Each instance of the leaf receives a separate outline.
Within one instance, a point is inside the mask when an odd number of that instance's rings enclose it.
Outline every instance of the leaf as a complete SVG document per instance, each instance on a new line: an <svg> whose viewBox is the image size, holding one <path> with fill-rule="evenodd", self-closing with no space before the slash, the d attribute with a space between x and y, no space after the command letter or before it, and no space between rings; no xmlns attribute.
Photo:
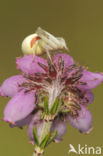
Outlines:
<svg viewBox="0 0 103 156"><path fill-rule="evenodd" d="M43 119L45 115L45 112L42 112L41 117L41 119Z"/></svg>
<svg viewBox="0 0 103 156"><path fill-rule="evenodd" d="M48 97L45 97L44 100L44 109L46 114L50 113L49 112L48 103Z"/></svg>
<svg viewBox="0 0 103 156"><path fill-rule="evenodd" d="M50 111L50 113L55 114L56 112L58 107L58 103L59 99L57 97Z"/></svg>
<svg viewBox="0 0 103 156"><path fill-rule="evenodd" d="M67 113L71 111L66 109L61 111L63 112L61 113Z"/></svg>
<svg viewBox="0 0 103 156"><path fill-rule="evenodd" d="M38 103L37 105L39 106L37 107L44 108L44 104L42 103Z"/></svg>
<svg viewBox="0 0 103 156"><path fill-rule="evenodd" d="M58 104L59 102L58 107L56 113L58 113L60 111L61 107L63 104L63 100L64 99L60 98Z"/></svg>
<svg viewBox="0 0 103 156"><path fill-rule="evenodd" d="M49 138L47 143L46 146L52 142L55 138L57 134L57 131L53 131L55 132L52 132L50 137Z"/></svg>
<svg viewBox="0 0 103 156"><path fill-rule="evenodd" d="M43 149L44 149L47 143L50 136L50 132L49 134L47 134L40 144L40 148Z"/></svg>
<svg viewBox="0 0 103 156"><path fill-rule="evenodd" d="M36 127L34 127L33 132L33 134L35 142L36 145L39 146L39 142L38 138L37 131Z"/></svg>

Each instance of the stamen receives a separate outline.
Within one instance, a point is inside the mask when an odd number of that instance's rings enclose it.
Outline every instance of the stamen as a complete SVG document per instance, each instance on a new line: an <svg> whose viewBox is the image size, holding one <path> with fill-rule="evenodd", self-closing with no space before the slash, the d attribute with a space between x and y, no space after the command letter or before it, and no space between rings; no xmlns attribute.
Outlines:
<svg viewBox="0 0 103 156"><path fill-rule="evenodd" d="M70 72L74 69L76 65L74 63L72 66L71 64L68 68L68 72Z"/></svg>
<svg viewBox="0 0 103 156"><path fill-rule="evenodd" d="M42 68L47 72L48 72L48 67L45 65L39 62L38 61L38 65Z"/></svg>
<svg viewBox="0 0 103 156"><path fill-rule="evenodd" d="M87 85L87 83L85 82L80 82L82 81L78 82L78 84L83 85Z"/></svg>
<svg viewBox="0 0 103 156"><path fill-rule="evenodd" d="M53 64L50 64L48 61L49 72L49 76L54 79L56 78L57 73L55 68Z"/></svg>
<svg viewBox="0 0 103 156"><path fill-rule="evenodd" d="M60 56L58 60L58 62L59 70L63 72L64 68L64 61L61 56Z"/></svg>
<svg viewBox="0 0 103 156"><path fill-rule="evenodd" d="M81 98L85 97L84 96L80 89L78 89L78 88L74 86L75 87L71 88L71 91L76 94Z"/></svg>
<svg viewBox="0 0 103 156"><path fill-rule="evenodd" d="M79 80L82 76L84 74L79 74L71 78L73 83L74 83Z"/></svg>

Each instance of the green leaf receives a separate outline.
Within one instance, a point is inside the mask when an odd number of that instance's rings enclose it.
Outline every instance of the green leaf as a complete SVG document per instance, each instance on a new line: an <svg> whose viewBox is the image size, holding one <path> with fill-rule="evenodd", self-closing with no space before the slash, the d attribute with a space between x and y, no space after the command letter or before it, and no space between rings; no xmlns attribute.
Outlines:
<svg viewBox="0 0 103 156"><path fill-rule="evenodd" d="M45 97L44 100L44 110L47 115L49 113L48 102L48 97Z"/></svg>
<svg viewBox="0 0 103 156"><path fill-rule="evenodd" d="M57 131L53 131L55 132L52 132L50 137L49 138L47 143L46 146L52 142L55 138L57 134Z"/></svg>
<svg viewBox="0 0 103 156"><path fill-rule="evenodd" d="M66 109L61 111L63 112L61 113L67 113L71 111Z"/></svg>
<svg viewBox="0 0 103 156"><path fill-rule="evenodd" d="M61 107L63 104L63 100L64 99L60 98L58 104L59 102L58 106L56 114L57 113L60 111Z"/></svg>
<svg viewBox="0 0 103 156"><path fill-rule="evenodd" d="M56 112L58 107L58 103L59 99L57 97L50 111L50 113L55 114Z"/></svg>
<svg viewBox="0 0 103 156"><path fill-rule="evenodd" d="M38 138L37 131L36 127L34 127L33 132L33 134L35 142L36 145L39 146L39 142Z"/></svg>
<svg viewBox="0 0 103 156"><path fill-rule="evenodd" d="M38 103L38 105L40 108L44 108L44 104L42 103Z"/></svg>
<svg viewBox="0 0 103 156"><path fill-rule="evenodd" d="M43 119L45 115L45 112L42 112L41 115L41 119Z"/></svg>
<svg viewBox="0 0 103 156"><path fill-rule="evenodd" d="M40 144L40 148L43 149L44 149L47 143L50 136L50 132L49 134L47 134Z"/></svg>

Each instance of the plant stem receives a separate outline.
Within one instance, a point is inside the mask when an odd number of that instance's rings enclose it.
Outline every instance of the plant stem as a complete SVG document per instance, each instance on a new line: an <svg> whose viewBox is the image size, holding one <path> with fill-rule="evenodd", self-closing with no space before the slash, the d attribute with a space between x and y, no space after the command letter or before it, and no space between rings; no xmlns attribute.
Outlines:
<svg viewBox="0 0 103 156"><path fill-rule="evenodd" d="M46 135L50 133L50 130L52 122L50 121L45 121L44 119L43 123L40 137L39 138L39 142L40 144L45 137L46 136L48 136ZM33 156L42 156L43 155L43 151L42 153L40 149L37 145L35 149L35 150L39 152L34 152ZM41 153L41 154L40 155L40 153Z"/></svg>
<svg viewBox="0 0 103 156"><path fill-rule="evenodd" d="M40 139L39 137L39 142L41 142L44 138L50 131L51 126L52 122L50 121L44 121L42 129Z"/></svg>
<svg viewBox="0 0 103 156"><path fill-rule="evenodd" d="M34 152L33 155L34 156L38 156L38 154Z"/></svg>
<svg viewBox="0 0 103 156"><path fill-rule="evenodd" d="M34 156L43 156L43 154L41 154L41 155L34 152L33 155Z"/></svg>

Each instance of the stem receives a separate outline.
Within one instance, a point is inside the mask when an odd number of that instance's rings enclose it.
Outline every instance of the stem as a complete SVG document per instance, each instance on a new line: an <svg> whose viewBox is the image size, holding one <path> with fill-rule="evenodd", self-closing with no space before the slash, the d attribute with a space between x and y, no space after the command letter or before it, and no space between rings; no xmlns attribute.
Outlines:
<svg viewBox="0 0 103 156"><path fill-rule="evenodd" d="M44 121L41 134L40 139L39 137L39 142L41 142L44 138L50 131L51 125L52 122L50 121Z"/></svg>
<svg viewBox="0 0 103 156"><path fill-rule="evenodd" d="M43 154L38 154L34 152L33 155L34 156L43 156Z"/></svg>
<svg viewBox="0 0 103 156"><path fill-rule="evenodd" d="M33 155L34 156L38 156L38 154L34 152Z"/></svg>
<svg viewBox="0 0 103 156"><path fill-rule="evenodd" d="M41 134L39 138L39 143L41 143L42 141L45 138L45 136L47 136L47 134L49 134L52 122L51 121L45 121L45 120L43 121L43 126L42 126ZM36 152L33 153L33 156L42 156L43 155L43 152L41 153L40 148L38 146L36 146L35 150L38 150L38 152L36 153ZM39 153L39 154L38 154ZM40 153L41 153L41 154Z"/></svg>

